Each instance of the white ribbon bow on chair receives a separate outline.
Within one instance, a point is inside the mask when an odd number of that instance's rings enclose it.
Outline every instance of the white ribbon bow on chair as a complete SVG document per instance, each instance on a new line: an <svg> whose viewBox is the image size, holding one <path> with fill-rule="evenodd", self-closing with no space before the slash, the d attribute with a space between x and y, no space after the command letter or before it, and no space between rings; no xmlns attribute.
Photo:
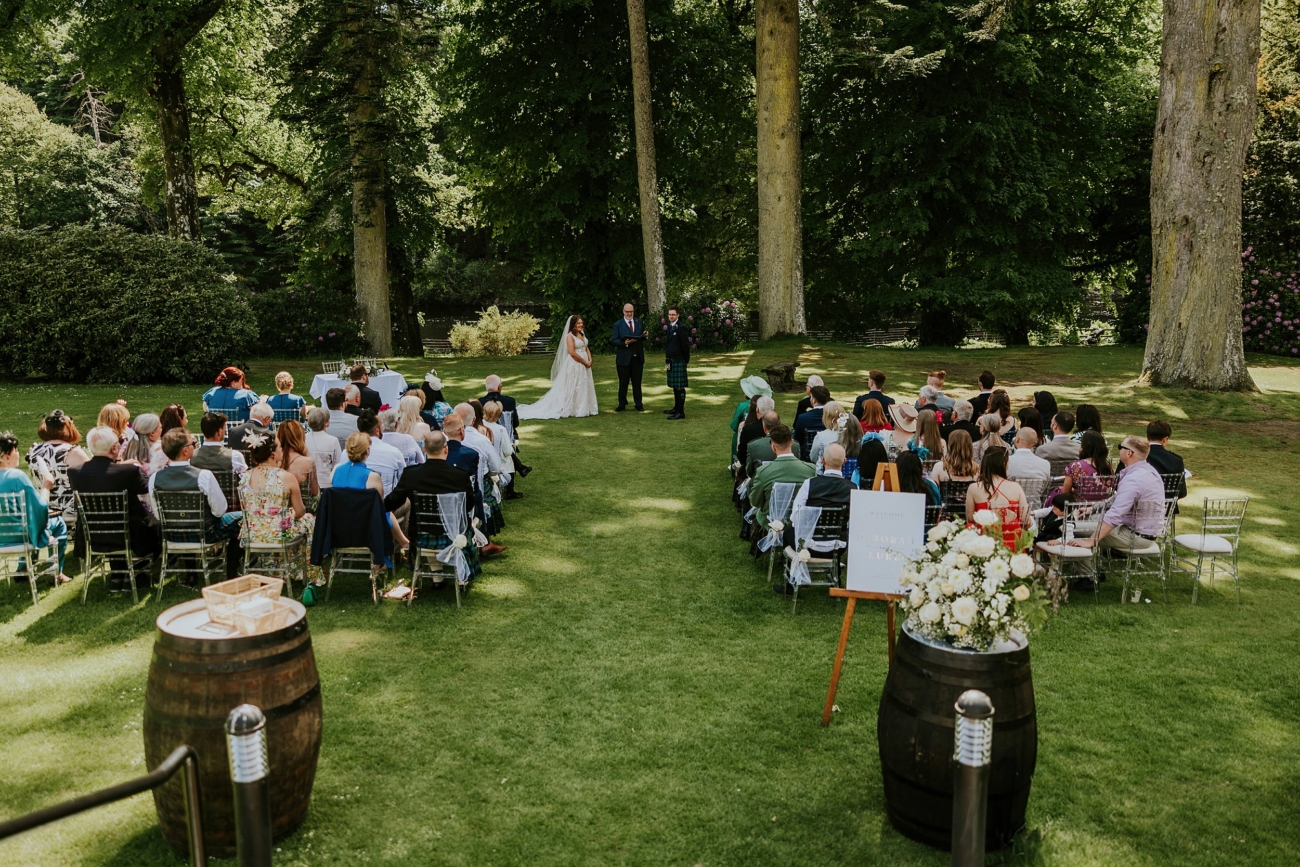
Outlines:
<svg viewBox="0 0 1300 867"><path fill-rule="evenodd" d="M458 583L463 584L468 583L470 576L470 566L464 551L468 544L465 493L438 494L437 499L445 533L452 543L436 554L436 558L439 562L453 567Z"/></svg>
<svg viewBox="0 0 1300 867"><path fill-rule="evenodd" d="M795 511L791 517L793 524L797 553L790 565L790 584L805 585L812 583L807 565L812 556L806 548L806 541L812 534L819 520L822 509L818 507L805 507Z"/></svg>
<svg viewBox="0 0 1300 867"><path fill-rule="evenodd" d="M796 491L796 486L788 483L778 483L773 486L768 506L769 528L768 535L759 540L757 547L762 552L768 552L774 545L781 546L786 518Z"/></svg>

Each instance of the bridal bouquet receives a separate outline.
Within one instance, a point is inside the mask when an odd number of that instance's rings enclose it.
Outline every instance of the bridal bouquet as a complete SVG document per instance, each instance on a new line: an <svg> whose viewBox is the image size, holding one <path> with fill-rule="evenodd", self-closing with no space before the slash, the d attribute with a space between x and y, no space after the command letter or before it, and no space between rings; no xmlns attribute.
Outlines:
<svg viewBox="0 0 1300 867"><path fill-rule="evenodd" d="M988 510L975 513L969 527L953 521L938 522L929 532L923 553L906 564L899 579L907 596L901 604L909 625L915 633L962 648L984 652L997 643L1010 641L1013 630L1027 635L1046 624L1048 603L1042 581L1043 571L1021 545L1014 554L1004 543L998 514Z"/></svg>

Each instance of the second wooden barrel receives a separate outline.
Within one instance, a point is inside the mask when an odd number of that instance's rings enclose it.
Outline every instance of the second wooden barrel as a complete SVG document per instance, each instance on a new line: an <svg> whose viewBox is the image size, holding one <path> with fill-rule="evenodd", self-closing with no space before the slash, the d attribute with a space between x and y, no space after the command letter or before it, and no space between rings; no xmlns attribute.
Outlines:
<svg viewBox="0 0 1300 867"><path fill-rule="evenodd" d="M231 857L235 854L233 799L223 723L232 708L247 702L258 706L267 718L270 799L274 839L281 840L302 825L308 809L321 740L322 712L319 680L303 605L293 600L280 600L296 606L289 625L265 634L242 637L208 622L205 600L199 599L166 610L157 619L158 632L149 671L143 729L147 764L151 769L183 742L195 748L199 756L202 815L208 856ZM188 852L180 774L153 792L162 832L168 843L183 854Z"/></svg>
<svg viewBox="0 0 1300 867"><path fill-rule="evenodd" d="M878 717L878 744L888 817L896 829L908 837L946 850L951 847L953 796L955 702L963 691L977 688L990 696L995 710L989 788L986 845L989 850L1003 849L1023 827L1037 751L1036 715L1028 646L1003 652L976 653L940 646L915 636L905 627L898 643L882 695Z"/></svg>

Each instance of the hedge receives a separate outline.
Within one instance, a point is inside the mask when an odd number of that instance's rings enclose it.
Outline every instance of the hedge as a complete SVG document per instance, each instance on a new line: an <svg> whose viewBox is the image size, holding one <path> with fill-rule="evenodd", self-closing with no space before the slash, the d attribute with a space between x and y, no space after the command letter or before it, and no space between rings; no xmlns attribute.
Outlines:
<svg viewBox="0 0 1300 867"><path fill-rule="evenodd" d="M57 380L113 383L208 382L222 366L240 362L254 345L258 331L254 314L237 293L218 255L198 245L114 228L98 229L78 226L54 230L0 231L0 374L15 378L38 373Z"/></svg>

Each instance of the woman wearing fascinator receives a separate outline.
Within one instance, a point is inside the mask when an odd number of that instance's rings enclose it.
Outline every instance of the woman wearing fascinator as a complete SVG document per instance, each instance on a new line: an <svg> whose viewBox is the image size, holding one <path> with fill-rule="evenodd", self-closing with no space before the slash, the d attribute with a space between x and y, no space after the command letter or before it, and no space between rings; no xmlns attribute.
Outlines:
<svg viewBox="0 0 1300 867"><path fill-rule="evenodd" d="M421 419L433 429L441 429L443 420L453 411L452 405L445 400L442 391L442 381L438 376L435 369L431 369L425 376L419 390L423 401L423 406L420 412Z"/></svg>
<svg viewBox="0 0 1300 867"><path fill-rule="evenodd" d="M300 480L292 473L280 467L281 445L277 439L268 434L253 432L244 436L250 470L241 477L238 487L243 516L240 532L241 543L246 547L252 544L280 544L305 535L310 538L314 525L314 516L306 511L302 497ZM320 584L321 572L319 567L310 567L305 579Z"/></svg>

